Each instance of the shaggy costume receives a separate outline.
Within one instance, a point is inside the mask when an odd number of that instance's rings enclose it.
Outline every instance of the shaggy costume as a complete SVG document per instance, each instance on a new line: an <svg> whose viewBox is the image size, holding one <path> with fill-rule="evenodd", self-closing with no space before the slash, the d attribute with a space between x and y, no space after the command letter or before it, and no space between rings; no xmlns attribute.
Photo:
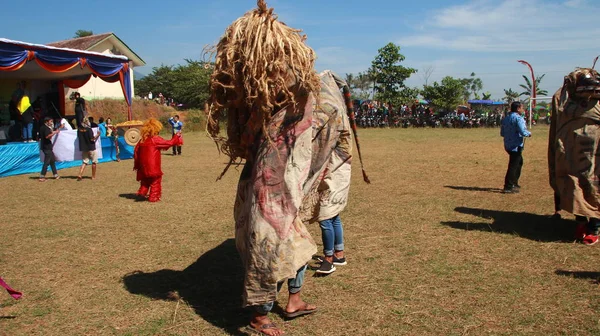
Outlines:
<svg viewBox="0 0 600 336"><path fill-rule="evenodd" d="M134 168L137 172L137 179L140 183L140 188L136 194L141 197L148 197L149 202L155 202L160 201L162 189L161 186L163 172L161 168L161 150L165 150L180 143L181 139L179 135L175 134L172 139L168 141L157 135L152 136L140 141L135 147L134 152Z"/></svg>
<svg viewBox="0 0 600 336"><path fill-rule="evenodd" d="M351 146L352 114L349 90L346 84L328 71L319 76L314 70L315 53L304 42L305 38L299 31L279 22L263 0L258 0L258 8L247 13L228 27L215 50L216 58L210 84L211 88L207 130L230 160L228 167L237 160L244 159L245 164L240 177L234 209L236 245L245 269L243 305L258 307L258 315L265 315L273 306L279 287L284 280L294 279L288 285L291 294L298 294L304 277L304 267L318 249L306 226L307 223L332 217L346 207L350 180ZM227 138L221 136L218 122L227 117ZM344 87L344 97L339 90Z"/></svg>
<svg viewBox="0 0 600 336"><path fill-rule="evenodd" d="M555 192L556 207L576 215L579 225L576 232L576 239L583 239L584 244L591 244L596 243L600 221L599 179L600 171L600 106L599 102L600 94L600 76L594 69L578 69L565 77L564 86L554 94L552 102L552 111L548 150L549 181ZM588 235L592 235L592 240L588 241ZM586 217L590 220L586 224Z"/></svg>

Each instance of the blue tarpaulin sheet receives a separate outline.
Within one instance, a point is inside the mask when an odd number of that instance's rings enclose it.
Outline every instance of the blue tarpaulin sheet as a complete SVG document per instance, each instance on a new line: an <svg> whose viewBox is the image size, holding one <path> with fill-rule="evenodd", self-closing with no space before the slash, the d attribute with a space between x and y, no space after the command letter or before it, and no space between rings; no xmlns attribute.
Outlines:
<svg viewBox="0 0 600 336"><path fill-rule="evenodd" d="M40 173L42 166L40 159L39 144L35 143L17 143L15 142L0 146L0 177L10 176L23 174ZM101 137L102 153L103 158L98 160L100 163L105 162L116 161L116 148L114 144L114 139L109 137ZM133 151L134 147L126 144L123 137L118 137L120 155L119 156L120 160L133 158ZM56 162L56 166L58 170L82 165L82 160L62 162Z"/></svg>

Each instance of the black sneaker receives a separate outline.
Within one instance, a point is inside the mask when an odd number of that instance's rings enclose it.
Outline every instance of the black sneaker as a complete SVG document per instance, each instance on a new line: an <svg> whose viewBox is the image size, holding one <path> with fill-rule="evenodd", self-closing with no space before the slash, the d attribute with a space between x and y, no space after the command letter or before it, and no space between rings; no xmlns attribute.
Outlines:
<svg viewBox="0 0 600 336"><path fill-rule="evenodd" d="M336 269L334 265L326 260L323 260L320 266L316 271L316 273L323 274L330 274L337 270Z"/></svg>
<svg viewBox="0 0 600 336"><path fill-rule="evenodd" d="M347 265L347 262L345 257L340 258L338 259L337 257L333 256L333 265L339 266L343 266ZM320 257L316 257L316 258L319 262L323 262L324 261L324 257L318 256Z"/></svg>
<svg viewBox="0 0 600 336"><path fill-rule="evenodd" d="M333 264L337 266L343 266L347 265L347 262L345 257L339 258L338 260L338 258L334 256L333 259Z"/></svg>

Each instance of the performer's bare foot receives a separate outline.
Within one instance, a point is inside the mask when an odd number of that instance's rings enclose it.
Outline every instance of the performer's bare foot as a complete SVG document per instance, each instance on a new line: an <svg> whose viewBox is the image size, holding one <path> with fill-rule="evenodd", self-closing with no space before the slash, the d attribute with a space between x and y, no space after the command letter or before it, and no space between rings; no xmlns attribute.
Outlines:
<svg viewBox="0 0 600 336"><path fill-rule="evenodd" d="M252 318L250 323L250 327L253 331L263 335L272 336L278 336L286 334L284 331L278 328L275 324L271 322L267 315L262 315L254 314Z"/></svg>

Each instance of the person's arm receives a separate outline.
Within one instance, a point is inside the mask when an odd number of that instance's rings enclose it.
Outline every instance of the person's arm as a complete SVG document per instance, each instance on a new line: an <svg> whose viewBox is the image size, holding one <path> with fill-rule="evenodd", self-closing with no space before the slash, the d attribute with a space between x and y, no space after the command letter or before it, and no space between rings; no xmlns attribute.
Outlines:
<svg viewBox="0 0 600 336"><path fill-rule="evenodd" d="M60 129L57 129L49 133L46 137L46 139L51 139L54 135L59 133L60 131Z"/></svg>
<svg viewBox="0 0 600 336"><path fill-rule="evenodd" d="M134 148L134 165L133 169L134 171L139 169L140 168L139 165L139 142Z"/></svg>
<svg viewBox="0 0 600 336"><path fill-rule="evenodd" d="M530 137L532 133L527 130L525 121L523 118L519 117L517 123L518 121L518 129L521 136L526 137Z"/></svg>
<svg viewBox="0 0 600 336"><path fill-rule="evenodd" d="M157 136L153 138L154 145L159 149L161 150L165 150L175 145L179 142L179 136L178 134L174 134L171 140L166 140L161 137Z"/></svg>
<svg viewBox="0 0 600 336"><path fill-rule="evenodd" d="M168 121L171 126L175 126L175 123L173 117L170 117L168 120Z"/></svg>
<svg viewBox="0 0 600 336"><path fill-rule="evenodd" d="M500 133L501 137L505 137L504 123L502 120L500 127Z"/></svg>

